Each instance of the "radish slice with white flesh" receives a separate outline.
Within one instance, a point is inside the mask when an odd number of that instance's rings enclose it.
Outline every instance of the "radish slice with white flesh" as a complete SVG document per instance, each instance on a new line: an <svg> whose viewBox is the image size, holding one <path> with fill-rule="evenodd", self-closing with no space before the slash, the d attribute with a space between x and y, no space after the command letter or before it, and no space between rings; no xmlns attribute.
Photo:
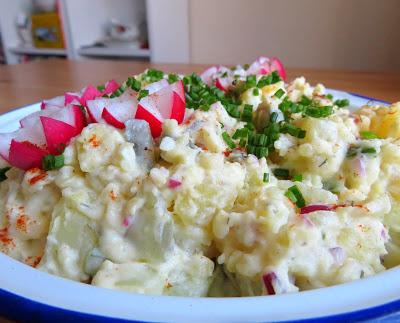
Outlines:
<svg viewBox="0 0 400 323"><path fill-rule="evenodd" d="M184 97L184 90L182 81L178 81L165 87L158 91L149 95L142 99L139 103L145 110L150 111L158 110L161 117L161 119L157 117L155 118L162 121L166 119L175 119L180 123L183 121L185 112L185 100L181 98ZM154 132L159 133L158 128Z"/></svg>
<svg viewBox="0 0 400 323"><path fill-rule="evenodd" d="M169 82L165 79L162 79L162 80L149 84L144 87L144 89L149 91L149 95L158 91L169 86Z"/></svg>
<svg viewBox="0 0 400 323"><path fill-rule="evenodd" d="M270 60L270 67L271 71L277 71L281 78L286 81L286 72L282 62L277 58L275 57Z"/></svg>
<svg viewBox="0 0 400 323"><path fill-rule="evenodd" d="M216 66L212 66L208 68L207 68L200 76L204 83L210 86L213 83L214 77L217 73L218 71L218 67Z"/></svg>
<svg viewBox="0 0 400 323"><path fill-rule="evenodd" d="M64 107L65 103L65 97L63 96L56 96L58 97L50 98L52 99L42 101L41 106L41 110L47 109L49 107L53 107L53 106L61 108Z"/></svg>
<svg viewBox="0 0 400 323"><path fill-rule="evenodd" d="M74 93L67 92L64 96L65 101L64 102L64 106L69 105L67 104L72 104L79 105L80 103L80 98L79 93Z"/></svg>
<svg viewBox="0 0 400 323"><path fill-rule="evenodd" d="M247 75L251 75L254 74L258 75L262 75L270 73L270 59L267 57L261 56L254 61L247 70Z"/></svg>
<svg viewBox="0 0 400 323"><path fill-rule="evenodd" d="M92 85L88 85L84 90L79 100L81 105L85 107L88 100L93 100L98 97L101 97L102 95L102 94L97 88Z"/></svg>
<svg viewBox="0 0 400 323"><path fill-rule="evenodd" d="M102 93L103 94L110 94L114 92L120 87L119 83L112 79L106 83L105 88Z"/></svg>
<svg viewBox="0 0 400 323"><path fill-rule="evenodd" d="M87 106L88 112L92 122L99 122L103 120L107 123L123 130L124 124L127 120L134 118L136 112L137 104L137 100L134 93L129 91L127 91L119 97L113 98L100 98L93 100L87 100Z"/></svg>
<svg viewBox="0 0 400 323"><path fill-rule="evenodd" d="M215 84L216 87L221 90L225 92L227 92L228 91L230 82L229 81L227 77L223 78L217 78Z"/></svg>
<svg viewBox="0 0 400 323"><path fill-rule="evenodd" d="M49 117L41 116L40 119L43 128L44 134L46 139L47 147L50 153L55 154L59 154L63 152L66 146L69 142L76 134L76 128L62 121L57 120Z"/></svg>
<svg viewBox="0 0 400 323"><path fill-rule="evenodd" d="M136 111L135 118L136 119L144 120L148 122L153 138L156 138L160 136L162 132L162 124L164 120L159 111L152 103L150 100L144 100L149 97L144 97L139 103Z"/></svg>

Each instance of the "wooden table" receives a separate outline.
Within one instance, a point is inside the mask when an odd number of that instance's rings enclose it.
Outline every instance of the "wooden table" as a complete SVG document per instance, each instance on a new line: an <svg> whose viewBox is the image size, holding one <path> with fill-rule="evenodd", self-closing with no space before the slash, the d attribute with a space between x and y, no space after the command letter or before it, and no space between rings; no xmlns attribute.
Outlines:
<svg viewBox="0 0 400 323"><path fill-rule="evenodd" d="M6 66L0 66L0 113L48 98L62 94L66 91L77 91L89 83L100 84L112 78L121 81L125 80L128 76L139 73L150 66L169 72L189 73L202 71L206 65L183 65L151 64L144 62L140 62L89 60L85 61L48 60L46 61L38 61L25 64ZM311 84L322 83L328 87L357 93L392 102L400 101L400 73L364 72L359 72L332 70L320 70L292 68L288 70L288 81L299 75L304 75Z"/></svg>
<svg viewBox="0 0 400 323"><path fill-rule="evenodd" d="M50 98L62 94L66 91L76 91L88 84L101 84L112 78L122 82L129 76L139 73L149 66L161 69L167 72L176 72L183 73L200 72L207 66L203 65L182 65L150 64L143 62L119 62L95 60L85 61L47 60L12 66L0 66L0 113L32 103L40 101L45 98ZM328 87L357 93L392 102L400 101L400 73L359 72L332 70L319 70L292 68L288 70L288 81L299 75L305 76L310 83L315 84L319 82L324 84ZM0 323L9 322L0 318Z"/></svg>

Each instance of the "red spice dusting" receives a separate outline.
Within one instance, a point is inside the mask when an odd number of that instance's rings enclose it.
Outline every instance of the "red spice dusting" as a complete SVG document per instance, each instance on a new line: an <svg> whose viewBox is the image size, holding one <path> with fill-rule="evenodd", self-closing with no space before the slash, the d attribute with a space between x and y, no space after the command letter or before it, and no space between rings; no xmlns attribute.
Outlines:
<svg viewBox="0 0 400 323"><path fill-rule="evenodd" d="M41 256L30 256L25 259L25 263L28 265L33 267L37 267L37 266L40 262L42 258Z"/></svg>
<svg viewBox="0 0 400 323"><path fill-rule="evenodd" d="M227 150L225 151L224 152L225 157L229 157L231 153L232 152Z"/></svg>
<svg viewBox="0 0 400 323"><path fill-rule="evenodd" d="M113 190L112 189L109 193L110 198L114 201L117 199L117 196Z"/></svg>
<svg viewBox="0 0 400 323"><path fill-rule="evenodd" d="M47 174L46 171L42 170L38 168L34 168L30 170L27 172L37 173L39 174L35 176L30 179L29 179L28 183L31 185L34 185L41 180L45 178L46 178Z"/></svg>
<svg viewBox="0 0 400 323"><path fill-rule="evenodd" d="M100 142L95 134L94 134L90 137L89 141L91 145L95 148L98 148L96 147L100 146Z"/></svg>
<svg viewBox="0 0 400 323"><path fill-rule="evenodd" d="M8 228L3 228L5 229L0 229L0 242L7 246L15 246L15 245L12 238L9 237L8 232Z"/></svg>
<svg viewBox="0 0 400 323"><path fill-rule="evenodd" d="M21 214L17 217L16 222L16 226L17 230L25 232L27 232L27 217L23 214Z"/></svg>

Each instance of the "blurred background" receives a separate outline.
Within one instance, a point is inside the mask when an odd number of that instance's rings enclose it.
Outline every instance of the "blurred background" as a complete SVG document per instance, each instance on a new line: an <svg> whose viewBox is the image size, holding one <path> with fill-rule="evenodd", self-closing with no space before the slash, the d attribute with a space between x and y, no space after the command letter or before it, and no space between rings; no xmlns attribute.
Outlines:
<svg viewBox="0 0 400 323"><path fill-rule="evenodd" d="M400 0L178 0L0 0L0 64L16 64L35 60L51 58L77 60L97 59L126 60L147 60L166 63L219 63L230 64L251 62L256 57L262 55L279 57L288 67L298 67L376 71L400 71Z"/></svg>

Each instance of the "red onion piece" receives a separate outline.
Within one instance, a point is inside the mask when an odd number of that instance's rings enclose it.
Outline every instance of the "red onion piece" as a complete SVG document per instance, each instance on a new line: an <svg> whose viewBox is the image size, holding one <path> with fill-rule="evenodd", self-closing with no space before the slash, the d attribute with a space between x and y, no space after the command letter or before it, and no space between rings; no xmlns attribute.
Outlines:
<svg viewBox="0 0 400 323"><path fill-rule="evenodd" d="M178 187L182 184L182 182L174 179L170 178L168 182L168 186L169 188L174 189Z"/></svg>
<svg viewBox="0 0 400 323"><path fill-rule="evenodd" d="M361 177L365 177L366 175L366 167L365 162L363 158L355 158L353 162L353 166L357 175Z"/></svg>
<svg viewBox="0 0 400 323"><path fill-rule="evenodd" d="M123 226L127 228L131 226L133 218L131 217L133 216L126 216L123 221Z"/></svg>
<svg viewBox="0 0 400 323"><path fill-rule="evenodd" d="M330 248L329 250L334 259L336 264L341 265L342 265L345 259L345 251L340 247L332 247L334 248Z"/></svg>
<svg viewBox="0 0 400 323"><path fill-rule="evenodd" d="M300 214L306 214L311 213L317 211L332 211L333 209L333 207L329 205L321 205L315 204L317 205L311 205L305 206L300 209Z"/></svg>
<svg viewBox="0 0 400 323"><path fill-rule="evenodd" d="M278 279L277 275L273 272L268 273L264 274L262 278L266 289L269 296L270 295L274 295L276 294L274 286L274 283L276 283Z"/></svg>

